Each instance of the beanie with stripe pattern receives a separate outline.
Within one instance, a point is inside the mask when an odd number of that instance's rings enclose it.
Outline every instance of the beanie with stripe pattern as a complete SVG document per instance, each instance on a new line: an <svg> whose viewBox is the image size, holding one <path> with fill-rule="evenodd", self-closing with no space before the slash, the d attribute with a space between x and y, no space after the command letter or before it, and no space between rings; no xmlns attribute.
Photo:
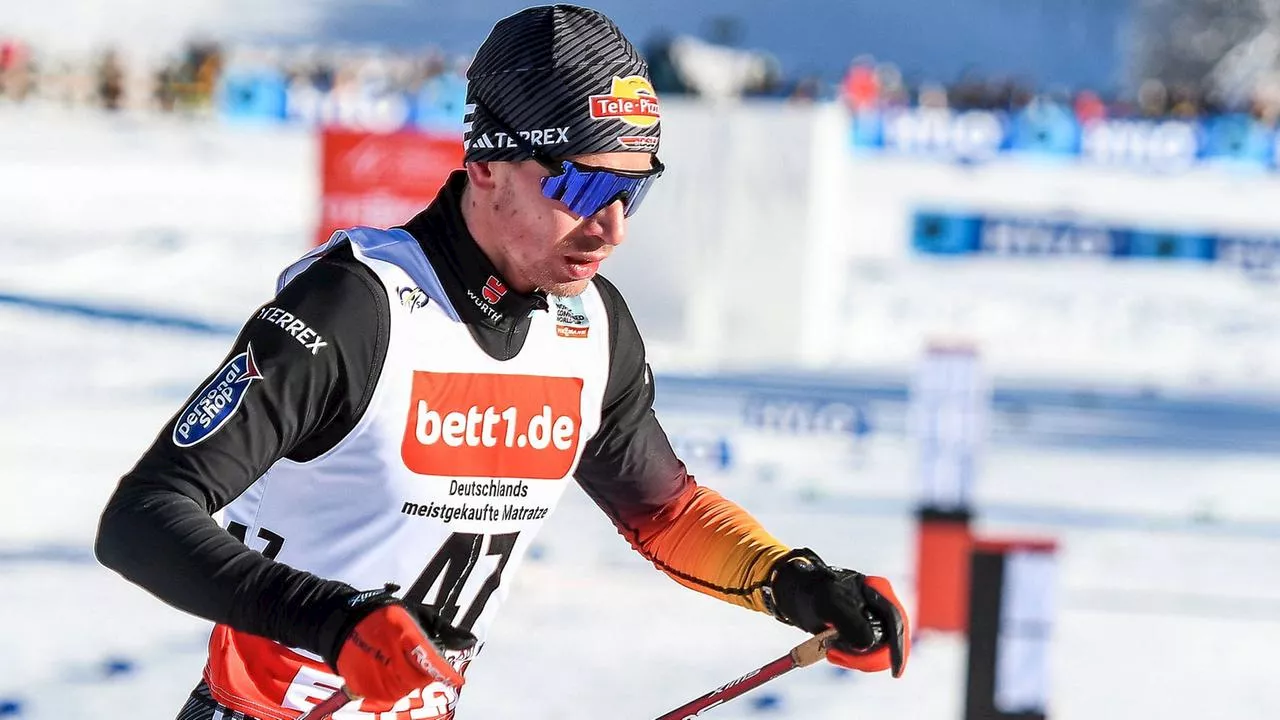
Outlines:
<svg viewBox="0 0 1280 720"><path fill-rule="evenodd" d="M465 161L515 161L529 159L529 152L510 136L515 133L550 158L563 158L582 154L624 151L657 152L660 132L659 102L651 84L646 61L615 24L597 10L560 4L527 8L498 22L477 52L469 68L464 143Z"/></svg>

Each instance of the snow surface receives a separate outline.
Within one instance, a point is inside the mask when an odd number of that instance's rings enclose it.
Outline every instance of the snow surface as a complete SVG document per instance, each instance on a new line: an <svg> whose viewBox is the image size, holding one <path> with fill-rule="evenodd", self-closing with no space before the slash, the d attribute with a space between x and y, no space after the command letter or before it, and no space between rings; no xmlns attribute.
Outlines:
<svg viewBox="0 0 1280 720"><path fill-rule="evenodd" d="M1052 717L1060 720L1270 718L1280 713L1280 689L1274 681L1274 648L1280 645L1280 459L1269 453L1211 452L997 443L984 460L977 496L983 530L1053 536L1060 542L1061 601L1051 660ZM0 697L24 702L22 717L171 717L199 676L207 624L174 611L93 563L89 549L98 513L114 485L195 385L224 354L229 337L0 304L1 367L10 380L0 386L0 572L7 583L0 630ZM8 109L0 114L0 293L197 318L232 329L269 294L276 271L306 247L315 215L314 141L301 132ZM463 697L459 718L638 718L655 716L780 655L802 638L793 629L680 588L644 563L581 494L572 491L544 531L539 556L524 567ZM695 459L698 477L739 501L786 543L816 547L833 561L891 578L913 608L912 446L897 432L884 428L858 440L843 434L782 436L743 426L739 417L665 401L658 378L660 416L678 438L710 433L733 443L736 464L728 473ZM839 673L825 665L797 672L706 715L715 718L904 718L959 720L965 646L955 638L928 634L915 646L905 679ZM781 692L781 708L756 711L752 698ZM624 288L639 314L647 301L642 288Z"/></svg>

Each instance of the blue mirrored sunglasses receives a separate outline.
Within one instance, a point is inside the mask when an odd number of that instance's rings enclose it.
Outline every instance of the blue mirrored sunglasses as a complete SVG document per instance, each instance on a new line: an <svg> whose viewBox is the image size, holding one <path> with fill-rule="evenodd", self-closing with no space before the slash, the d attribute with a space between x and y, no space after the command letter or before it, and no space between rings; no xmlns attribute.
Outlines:
<svg viewBox="0 0 1280 720"><path fill-rule="evenodd" d="M545 197L562 202L574 214L580 217L587 217L595 214L616 200L622 200L625 217L630 217L638 208L654 182L666 168L653 156L651 169L644 172L633 172L593 167L567 160L560 161L558 168L553 162L540 161L552 174L541 179L542 192Z"/></svg>
<svg viewBox="0 0 1280 720"><path fill-rule="evenodd" d="M470 97L476 107L482 111L520 148L550 173L540 181L544 197L564 203L571 212L580 217L587 217L595 214L616 200L624 202L624 216L630 217L639 206L653 183L663 172L665 168L655 155L651 156L650 170L637 172L600 168L566 160L556 161L534 146L493 111L479 97Z"/></svg>

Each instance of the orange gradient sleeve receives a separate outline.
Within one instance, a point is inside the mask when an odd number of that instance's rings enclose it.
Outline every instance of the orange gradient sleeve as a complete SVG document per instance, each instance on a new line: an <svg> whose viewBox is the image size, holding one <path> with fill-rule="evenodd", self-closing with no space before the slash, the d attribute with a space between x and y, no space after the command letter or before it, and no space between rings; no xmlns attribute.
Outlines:
<svg viewBox="0 0 1280 720"><path fill-rule="evenodd" d="M661 570L684 586L733 604L767 613L761 592L773 564L790 550L768 533L747 511L710 488L697 485L690 479L680 494L651 513L620 513L613 517L620 530L634 548Z"/></svg>
<svg viewBox="0 0 1280 720"><path fill-rule="evenodd" d="M739 606L767 613L762 592L774 563L789 551L742 508L709 488L699 486L676 455L652 408L657 384L647 363L639 330L617 288L598 274L593 282L606 307L611 340L609 370L599 428L585 444L573 477L589 496L606 513L629 543L655 566L686 587Z"/></svg>

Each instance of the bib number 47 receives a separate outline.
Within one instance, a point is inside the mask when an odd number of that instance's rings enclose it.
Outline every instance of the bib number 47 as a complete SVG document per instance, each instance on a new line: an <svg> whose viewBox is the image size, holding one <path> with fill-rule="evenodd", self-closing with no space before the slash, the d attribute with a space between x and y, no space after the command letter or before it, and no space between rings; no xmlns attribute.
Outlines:
<svg viewBox="0 0 1280 720"><path fill-rule="evenodd" d="M435 608L443 620L461 629L470 631L478 620L487 602L500 585L501 577L515 547L519 532L489 535L470 533L455 533L449 536L405 594L403 601L429 605ZM482 556L497 556L496 566L485 580L474 597L467 604L467 609L460 621L456 617L462 612L461 593ZM436 587L437 591L431 598L427 597Z"/></svg>

